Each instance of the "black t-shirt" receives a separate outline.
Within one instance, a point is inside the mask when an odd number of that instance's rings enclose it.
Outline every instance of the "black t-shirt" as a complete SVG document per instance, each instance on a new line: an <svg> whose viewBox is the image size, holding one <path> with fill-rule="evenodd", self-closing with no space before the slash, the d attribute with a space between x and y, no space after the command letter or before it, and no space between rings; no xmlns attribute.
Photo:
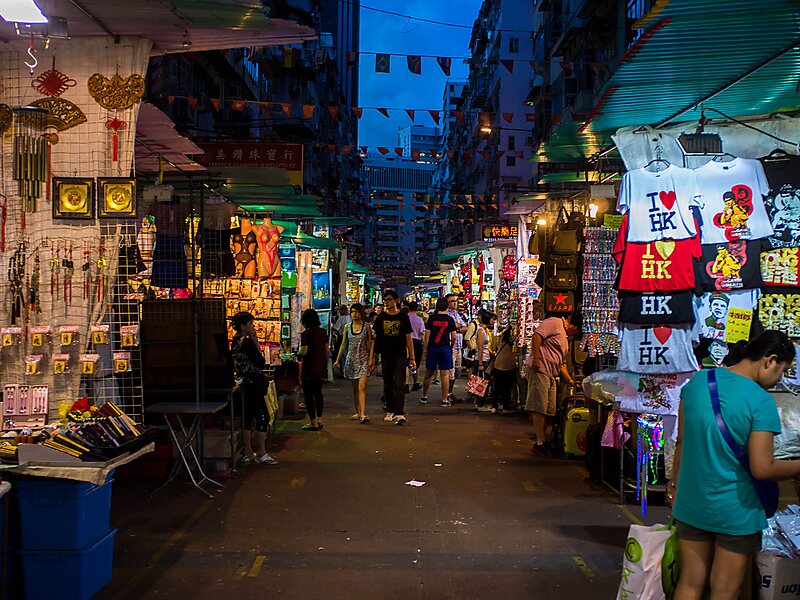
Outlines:
<svg viewBox="0 0 800 600"><path fill-rule="evenodd" d="M408 314L401 312L392 316L385 311L376 318L374 326L376 351L380 353L384 359L403 359L407 357L406 335L412 334L412 327Z"/></svg>
<svg viewBox="0 0 800 600"><path fill-rule="evenodd" d="M436 312L432 315L426 324L426 329L430 331L428 343L428 347L452 347L451 332L458 331L454 320L450 315Z"/></svg>
<svg viewBox="0 0 800 600"><path fill-rule="evenodd" d="M774 235L769 238L774 248L793 247L800 247L800 157L792 156L779 160L766 160L766 157L761 160L771 191L764 201L766 209L774 230Z"/></svg>
<svg viewBox="0 0 800 600"><path fill-rule="evenodd" d="M694 323L695 319L693 307L693 292L677 292L670 294L640 294L620 293L620 303L619 322L642 325L679 324Z"/></svg>
<svg viewBox="0 0 800 600"><path fill-rule="evenodd" d="M761 252L772 248L768 238L746 241L734 241L722 244L702 244L702 258L699 264L695 264L695 278L697 286L697 292L726 291L742 289L752 289L762 287L763 282L761 274L760 261Z"/></svg>
<svg viewBox="0 0 800 600"><path fill-rule="evenodd" d="M318 327L305 330L301 334L301 347L307 347L307 352L302 361L302 378L305 380L327 380L328 351L328 337L325 331Z"/></svg>

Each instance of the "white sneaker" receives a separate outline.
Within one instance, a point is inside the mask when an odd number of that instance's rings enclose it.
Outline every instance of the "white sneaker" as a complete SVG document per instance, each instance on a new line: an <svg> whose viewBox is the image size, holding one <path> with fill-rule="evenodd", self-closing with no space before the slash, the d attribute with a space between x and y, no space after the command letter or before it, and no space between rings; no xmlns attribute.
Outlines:
<svg viewBox="0 0 800 600"><path fill-rule="evenodd" d="M389 413L387 412L384 418L384 421L388 422L392 422L394 419L395 418L393 413Z"/></svg>
<svg viewBox="0 0 800 600"><path fill-rule="evenodd" d="M254 462L255 458L253 455L243 455L240 461L242 464L246 464Z"/></svg>
<svg viewBox="0 0 800 600"><path fill-rule="evenodd" d="M275 465L279 462L265 453L262 457L256 458L254 462L257 464Z"/></svg>
<svg viewBox="0 0 800 600"><path fill-rule="evenodd" d="M493 408L487 405L484 405L477 408L478 413L479 412L490 412L492 409Z"/></svg>
<svg viewBox="0 0 800 600"><path fill-rule="evenodd" d="M358 413L354 413L351 417L351 420L356 421L360 420L360 416Z"/></svg>
<svg viewBox="0 0 800 600"><path fill-rule="evenodd" d="M448 407L452 406L452 402L448 400L445 400L441 402L441 406L444 407Z"/></svg>
<svg viewBox="0 0 800 600"><path fill-rule="evenodd" d="M396 425L401 426L405 425L407 421L405 415L397 415L394 419L395 426Z"/></svg>
<svg viewBox="0 0 800 600"><path fill-rule="evenodd" d="M419 403L422 404L426 404L428 403L428 399L426 396L422 396L419 400Z"/></svg>

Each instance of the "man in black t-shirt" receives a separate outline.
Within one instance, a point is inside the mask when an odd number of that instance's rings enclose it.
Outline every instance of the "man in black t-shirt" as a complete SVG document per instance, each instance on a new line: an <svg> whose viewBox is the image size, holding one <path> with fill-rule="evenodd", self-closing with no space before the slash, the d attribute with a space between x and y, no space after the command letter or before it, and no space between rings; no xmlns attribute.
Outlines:
<svg viewBox="0 0 800 600"><path fill-rule="evenodd" d="M411 323L407 313L402 313L399 308L399 295L393 290L386 290L383 295L385 310L377 316L374 324L375 340L375 354L380 354L381 358L384 387L384 397L387 411L384 420L403 426L407 421L404 413L406 368L409 364L413 370L417 369L413 348Z"/></svg>

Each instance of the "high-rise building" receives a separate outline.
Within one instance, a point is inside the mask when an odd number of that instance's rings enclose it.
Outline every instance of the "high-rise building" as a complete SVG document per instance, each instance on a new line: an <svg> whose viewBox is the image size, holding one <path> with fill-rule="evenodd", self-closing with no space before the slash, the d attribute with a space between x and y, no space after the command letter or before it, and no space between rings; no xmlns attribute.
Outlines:
<svg viewBox="0 0 800 600"><path fill-rule="evenodd" d="M326 0L321 3L321 31L329 33L333 36L333 44L336 49L335 61L337 65L341 83L342 101L347 109L353 106L358 106L358 70L355 58L360 46L360 0Z"/></svg>
<svg viewBox="0 0 800 600"><path fill-rule="evenodd" d="M438 161L437 157L439 153L440 143L438 127L432 127L415 124L398 129L398 147L402 147L404 156L410 156L414 160L418 162L424 162L434 164Z"/></svg>
<svg viewBox="0 0 800 600"><path fill-rule="evenodd" d="M405 158L367 157L362 167L362 187L371 217L365 226L365 251L362 257L364 264L385 277L400 288L411 283L414 273L430 271L432 259L424 243L427 234L425 217L431 183L435 165L418 162Z"/></svg>

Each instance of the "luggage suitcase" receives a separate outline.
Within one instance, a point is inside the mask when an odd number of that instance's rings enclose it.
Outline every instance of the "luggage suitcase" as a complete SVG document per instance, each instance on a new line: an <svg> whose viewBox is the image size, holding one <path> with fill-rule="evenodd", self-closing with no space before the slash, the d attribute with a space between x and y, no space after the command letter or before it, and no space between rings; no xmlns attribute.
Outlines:
<svg viewBox="0 0 800 600"><path fill-rule="evenodd" d="M584 456L587 448L586 439L586 430L589 424L589 409L585 407L577 407L572 409L568 412L564 429L564 451L566 455L579 456Z"/></svg>

